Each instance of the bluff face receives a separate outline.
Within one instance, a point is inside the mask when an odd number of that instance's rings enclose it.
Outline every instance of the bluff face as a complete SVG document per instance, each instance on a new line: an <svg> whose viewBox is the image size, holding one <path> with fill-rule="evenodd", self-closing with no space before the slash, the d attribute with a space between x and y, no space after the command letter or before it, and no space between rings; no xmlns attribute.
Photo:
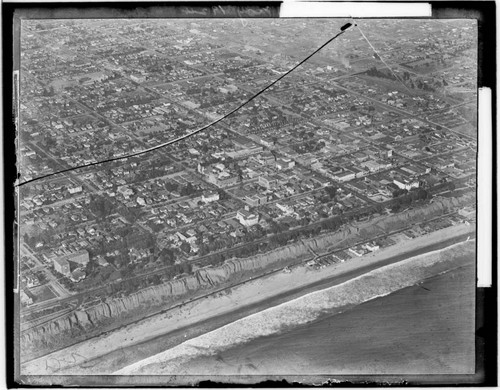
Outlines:
<svg viewBox="0 0 500 390"><path fill-rule="evenodd" d="M263 270L275 266L280 262L303 259L312 256L304 243L297 243L263 254L243 259L232 259L219 266L200 269L193 274L176 280L172 280L159 285L147 287L127 296L107 300L84 310L77 310L67 315L35 328L30 329L20 334L21 350L27 358L31 358L41 350L54 349L70 343L89 335L113 324L119 326L137 317L143 317L155 311L165 309L188 298L194 294L200 295L217 289L226 283L239 281L245 272Z"/></svg>
<svg viewBox="0 0 500 390"><path fill-rule="evenodd" d="M241 259L232 259L219 266L200 269L191 275L155 286L148 287L124 297L109 299L85 310L76 310L69 314L42 325L23 332L20 338L21 360L31 359L53 350L96 335L170 307L196 295L202 295L245 279L245 275L253 272L260 273L313 257L310 248L317 253L324 253L339 245L350 245L362 239L366 239L386 232L407 226L409 222L414 223L455 210L462 204L470 204L473 200L473 196L438 200L421 208L409 210L403 213L380 217L356 227L347 225L336 232L329 233L280 248L267 253Z"/></svg>

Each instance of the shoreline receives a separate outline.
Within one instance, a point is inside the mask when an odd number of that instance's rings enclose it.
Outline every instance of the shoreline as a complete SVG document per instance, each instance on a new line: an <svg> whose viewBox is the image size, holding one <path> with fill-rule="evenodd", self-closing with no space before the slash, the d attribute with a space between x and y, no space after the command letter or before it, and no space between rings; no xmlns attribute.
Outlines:
<svg viewBox="0 0 500 390"><path fill-rule="evenodd" d="M213 372L191 371L191 362L199 358L218 357L228 349L237 348L267 336L279 336L295 329L315 322L325 315L335 315L373 300L390 295L407 287L413 287L429 277L440 274L470 261L474 253L473 243L461 242L445 248L432 251L395 263L374 270L334 286L319 290L251 315L195 338L189 340L177 346L118 370L114 375L149 375L153 374L182 376L196 374L209 375Z"/></svg>
<svg viewBox="0 0 500 390"><path fill-rule="evenodd" d="M194 373L201 378L215 377L224 382L232 381L251 383L267 380L274 380L300 374L309 376L304 379L309 383L312 376L318 376L328 373L330 377L344 375L376 375L447 374L474 374L474 298L473 294L475 267L473 255L473 244L460 244L458 248L465 248L468 253L460 257L461 250L446 249L435 254L429 253L427 257L451 257L445 253L452 254L452 268L423 279L415 284L400 289L382 297L374 298L340 311L335 308L318 314L317 319L288 328L268 336L256 337L244 343L236 343L228 348L207 356L193 357L178 374ZM180 385L188 376L177 378ZM191 384L199 383L194 377ZM156 371L163 372L158 364ZM397 344L399 348L392 348L393 344ZM157 359L165 363L166 359Z"/></svg>
<svg viewBox="0 0 500 390"><path fill-rule="evenodd" d="M316 270L303 266L293 268L291 273L277 273L261 279L251 280L244 284L207 298L129 325L115 332L87 340L71 347L58 351L24 364L21 371L21 375L75 374L88 373L104 375L116 370L113 360L118 360L128 365L155 353L146 349L143 356L130 356L131 352L141 346L172 334L171 345L163 345L168 348L245 316L293 299L292 295L300 296L325 287L334 283L338 284L374 269L412 257L412 251L416 254L430 252L429 246L448 246L455 242L463 241L466 235L471 235L474 231L473 226L456 225L387 248L376 252L322 269ZM96 372L96 366L102 369L108 367L108 370ZM77 356L70 359L71 354Z"/></svg>

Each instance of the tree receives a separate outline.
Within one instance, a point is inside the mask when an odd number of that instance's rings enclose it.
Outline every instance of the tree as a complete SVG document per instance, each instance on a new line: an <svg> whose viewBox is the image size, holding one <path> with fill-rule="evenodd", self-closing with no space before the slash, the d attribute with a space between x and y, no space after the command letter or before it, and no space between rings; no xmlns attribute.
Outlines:
<svg viewBox="0 0 500 390"><path fill-rule="evenodd" d="M188 182L185 187L182 188L180 194L183 196L188 196L194 194L196 191L195 187L189 182Z"/></svg>
<svg viewBox="0 0 500 390"><path fill-rule="evenodd" d="M151 285L157 285L161 283L161 276L157 274L153 274L155 275L151 275L148 280Z"/></svg>
<svg viewBox="0 0 500 390"><path fill-rule="evenodd" d="M328 186L324 188L326 189L325 190L328 195L329 195L330 199L334 198L337 192L338 188L332 186Z"/></svg>
<svg viewBox="0 0 500 390"><path fill-rule="evenodd" d="M49 148L55 147L57 144L54 138L49 135L45 135L43 139L43 143Z"/></svg>
<svg viewBox="0 0 500 390"><path fill-rule="evenodd" d="M85 273L87 276L92 274L94 272L98 265L95 259L91 258L85 267Z"/></svg>
<svg viewBox="0 0 500 390"><path fill-rule="evenodd" d="M396 198L407 193L408 191L405 189L401 189L397 188L399 189L394 190L392 194L394 199L395 198Z"/></svg>
<svg viewBox="0 0 500 390"><path fill-rule="evenodd" d="M186 253L189 254L191 250L191 246L186 242L183 242L180 247L181 250Z"/></svg>
<svg viewBox="0 0 500 390"><path fill-rule="evenodd" d="M243 180L243 172L241 168L242 167L236 166L235 169L236 167L236 172L238 176L240 182L244 181Z"/></svg>
<svg viewBox="0 0 500 390"><path fill-rule="evenodd" d="M225 200L230 199L230 197L227 193L227 192L222 189L220 189L217 191L219 196L219 200Z"/></svg>
<svg viewBox="0 0 500 390"><path fill-rule="evenodd" d="M180 269L181 273L185 273L188 274L192 272L192 264L184 262L185 263L180 264Z"/></svg>
<svg viewBox="0 0 500 390"><path fill-rule="evenodd" d="M401 205L398 203L394 203L391 208L391 211L394 213L398 212L401 208Z"/></svg>
<svg viewBox="0 0 500 390"><path fill-rule="evenodd" d="M160 252L158 257L163 264L166 265L171 265L175 264L175 255L173 251L171 249L167 248L163 248Z"/></svg>
<svg viewBox="0 0 500 390"><path fill-rule="evenodd" d="M209 249L207 245L203 244L202 244L198 246L200 247L199 248L198 252L199 256L203 256L209 253Z"/></svg>

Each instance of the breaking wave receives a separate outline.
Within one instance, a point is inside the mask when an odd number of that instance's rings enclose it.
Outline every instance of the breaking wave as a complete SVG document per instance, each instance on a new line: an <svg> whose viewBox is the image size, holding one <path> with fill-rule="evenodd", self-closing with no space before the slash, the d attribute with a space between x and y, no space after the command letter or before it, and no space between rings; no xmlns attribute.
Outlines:
<svg viewBox="0 0 500 390"><path fill-rule="evenodd" d="M195 372L188 372L190 360L204 356L214 355L234 346L248 342L259 337L277 334L287 329L312 322L320 318L322 314L345 310L345 309L413 285L420 281L445 270L443 266L450 267L450 263L455 257L474 253L474 246L469 241L421 255L377 269L338 285L314 292L241 319L198 337L186 341L175 347L123 368L113 374L122 375L165 375L174 374L195 375Z"/></svg>

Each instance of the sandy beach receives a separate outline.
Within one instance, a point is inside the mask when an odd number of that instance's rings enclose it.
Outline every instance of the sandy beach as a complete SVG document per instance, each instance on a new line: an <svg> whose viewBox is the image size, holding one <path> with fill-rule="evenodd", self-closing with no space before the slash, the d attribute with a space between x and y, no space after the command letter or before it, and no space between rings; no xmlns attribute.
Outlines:
<svg viewBox="0 0 500 390"><path fill-rule="evenodd" d="M179 372L200 375L223 383L256 383L266 380L294 380L307 383L315 383L325 381L332 377L340 379L346 375L363 375L364 380L368 374L370 381L380 382L380 375L398 375L403 376L429 374L470 375L475 373L475 262L473 253L446 248L436 255L446 256L442 252L453 254L453 265L464 264L382 297L372 299L340 312L334 309L321 314L317 320L292 327L267 336L261 336L242 343L236 343L230 348L207 355L201 355L188 361ZM471 247L470 243L462 243L459 247ZM432 256L435 251L422 256Z"/></svg>
<svg viewBox="0 0 500 390"><path fill-rule="evenodd" d="M466 260L470 260L474 252L473 242L462 242L443 249L430 252L379 268L340 284L308 294L241 319L208 333L187 341L177 346L119 370L116 374L121 375L176 375L180 376L203 375L210 377L214 371L193 368L192 361L201 357L211 357L216 360L226 350L268 336L286 333L286 331L315 321L333 310L341 313L361 304L387 295L413 285L433 275L445 272L451 267L462 266ZM282 356L282 366L278 372L272 369L270 373L288 375L294 373L286 366L290 356ZM225 374L233 375L240 374L240 372L228 370ZM473 340L473 334L471 330L469 340ZM461 259L460 254L469 254Z"/></svg>
<svg viewBox="0 0 500 390"><path fill-rule="evenodd" d="M81 374L89 372L79 367L82 363L92 360L116 350L133 346L158 337L215 317L228 314L248 305L257 304L294 289L301 289L329 278L346 274L370 266L374 268L385 265L389 258L445 241L453 237L462 236L469 233L473 236L474 226L460 224L409 240L375 252L321 269L316 269L306 266L294 267L290 273L278 273L246 283L223 293L219 293L122 328L53 353L24 364L21 368L21 375ZM105 366L95 365L91 371L93 375L104 375L112 373ZM186 332L186 340L194 336ZM405 260L403 257L393 262Z"/></svg>

